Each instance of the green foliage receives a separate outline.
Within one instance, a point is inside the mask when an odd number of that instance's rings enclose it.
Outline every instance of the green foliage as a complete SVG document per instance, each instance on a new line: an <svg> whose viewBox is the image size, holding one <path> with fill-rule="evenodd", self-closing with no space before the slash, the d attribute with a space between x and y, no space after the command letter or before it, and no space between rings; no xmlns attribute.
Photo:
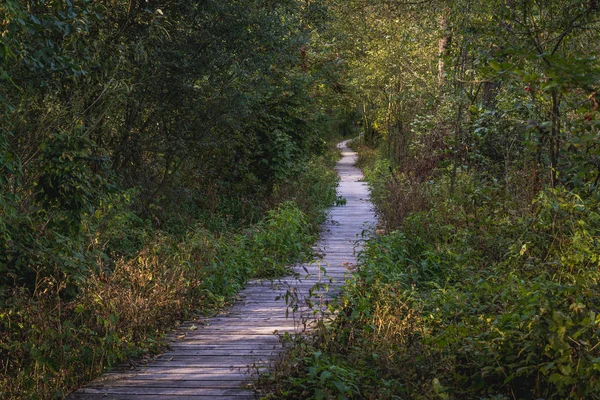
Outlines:
<svg viewBox="0 0 600 400"><path fill-rule="evenodd" d="M250 248L252 253L261 256L258 260L254 261L254 275L260 277L274 277L284 275L287 270L286 263L297 259L306 249L308 244L312 243L314 239L309 233L306 217L294 203L283 203L275 210L269 211L266 218L257 225L251 237Z"/></svg>
<svg viewBox="0 0 600 400"><path fill-rule="evenodd" d="M347 369L356 387L354 398L389 398L392 392L400 397L427 398L598 398L599 322L599 248L600 222L598 211L600 198L596 192L580 196L561 190L543 190L527 212L510 207L501 185L485 184L468 175L459 175L454 196L449 195L447 182L437 182L428 189L431 207L423 211L410 213L404 220L401 229L369 240L363 253L357 279L346 291L337 309L338 317L331 328L317 331L314 342L303 345L307 352L323 352L331 364ZM315 398L328 386L314 377L311 371L323 369L319 361L304 357L301 372L292 374L278 389L284 398Z"/></svg>
<svg viewBox="0 0 600 400"><path fill-rule="evenodd" d="M97 205L96 200L109 190L106 178L100 174L106 169L103 164L107 161L99 157L93 157L93 143L77 131L68 133L62 132L54 135L40 144L41 162L42 166L36 187L36 199L44 211L50 215L55 214L60 215L51 217L51 222L47 229L53 229L65 235L79 233L83 215L92 213Z"/></svg>
<svg viewBox="0 0 600 400"><path fill-rule="evenodd" d="M358 389L353 381L356 379L354 372L346 366L335 362L320 352L316 351L311 356L304 359L303 362L310 366L308 368L308 376L306 381L299 382L299 386L311 393L314 389L314 394L312 398L319 400L326 399L347 399L358 393Z"/></svg>
<svg viewBox="0 0 600 400"><path fill-rule="evenodd" d="M1 71L0 105L2 118L1 179L6 215L17 208L23 217L2 226L3 244L10 254L0 267L13 272L10 279L33 286L34 266L14 267L21 242L36 247L32 232L42 231L42 236L63 235L66 241L83 242L82 221L97 210L100 202L135 191L136 195L130 206L138 217L182 236L191 223L214 220L213 230L260 221L272 198L273 188L300 174L310 156L324 151L323 144L333 120L314 91L322 81L320 64L311 65L310 70L299 67L302 49L323 25L327 9L321 2L314 2L305 11L298 2L236 1L182 4L176 1L148 4L136 1L9 2L0 7ZM327 70L333 75L336 69L330 65ZM319 43L312 50L320 51Z"/></svg>
<svg viewBox="0 0 600 400"><path fill-rule="evenodd" d="M131 223L163 229L184 236L188 226L202 222L215 231L258 222L277 196L275 191L303 173L310 156L321 153L335 116L327 112L327 91L322 88L325 67L329 78L337 73L335 65L316 62L308 68L300 67L302 46L307 46L327 20L327 8L323 2L313 2L305 10L296 1L229 1L200 4L171 1L148 4L138 1L115 1L22 2L9 0L0 7L0 74L5 85L0 86L1 129L0 150L0 182L2 186L0 233L2 284L35 285L36 270L52 270L36 253L68 253L80 257L87 236L88 217L121 207L120 199L136 193L126 207L133 213L125 218ZM139 250L139 239L126 239L123 250L109 234L102 232L103 237L116 252ZM314 55L327 52L320 41L310 48ZM91 265L74 270L65 267L65 273L79 275ZM59 240L67 249L53 248Z"/></svg>
<svg viewBox="0 0 600 400"><path fill-rule="evenodd" d="M331 1L336 17L331 24L337 35L331 43L347 66L343 88L361 118L360 164L365 170L382 225L363 253L357 277L334 310L338 320L293 347L290 358L281 363L270 381L276 398L316 398L320 396L364 398L523 399L599 399L599 240L598 97L598 2L594 1L505 2L431 1L426 8L412 2L360 1ZM335 377L355 389L352 393L338 392L320 375L332 365L346 372Z"/></svg>
<svg viewBox="0 0 600 400"><path fill-rule="evenodd" d="M331 148L324 154L320 156L311 158L303 167L295 178L274 187L273 194L274 201L279 202L285 199L292 199L297 203L299 207L306 215L312 226L312 231L315 232L320 228L320 224L325 221L325 214L323 211L335 203L337 196L336 190L339 179L333 167L339 156L339 150ZM335 144L336 140L332 140L330 144Z"/></svg>
<svg viewBox="0 0 600 400"><path fill-rule="evenodd" d="M98 269L86 271L85 279L78 281L78 293L69 302L61 299L72 280L56 271L49 277L39 280L33 294L16 290L4 294L0 315L1 333L0 357L2 370L7 372L0 380L3 397L12 398L33 396L43 398L62 397L79 384L94 377L105 368L115 365L132 356L137 356L158 350L160 333L197 310L205 314L228 303L250 277L271 277L287 271L286 265L308 250L313 238L304 215L293 203L284 203L246 233L216 235L199 227L191 231L186 239L180 242L168 237L155 239L130 258L117 261L115 265L101 264ZM68 254L54 254L56 261L68 262ZM113 217L115 222L127 217L116 212ZM120 224L122 231L138 228ZM73 263L74 269L86 265Z"/></svg>
<svg viewBox="0 0 600 400"><path fill-rule="evenodd" d="M305 8L297 1L148 2L135 0L6 1L0 7L0 290L0 397L60 398L82 382L131 355L156 349L160 333L193 311L208 312L228 302L249 277L278 275L305 253L325 208L335 200L335 174L327 165L326 143L337 116L329 110L333 91L324 83L336 75L336 65L316 62L303 69L301 49L309 44L328 18L325 3L317 0ZM328 53L322 41L313 42L310 54Z"/></svg>
<svg viewBox="0 0 600 400"><path fill-rule="evenodd" d="M289 271L286 266L309 253L319 222L323 220L325 209L333 203L337 178L330 158L319 157L304 165L295 183L280 185L271 201L278 202L255 224L243 228L227 225L211 232L200 219L182 234L153 229L151 221L140 218L132 209L142 194L135 190L112 192L95 200L94 213L82 212L76 240L49 228L32 238L29 233L35 226L10 227L10 241L3 242L10 250L3 260L18 253L20 272L7 269L0 299L0 367L4 372L0 378L1 398L62 398L72 389L92 379L105 369L131 357L147 357L161 349L161 334L191 314L207 314L229 303L247 280L253 277L274 277ZM86 162L70 164L66 175L59 158L58 166L50 170L72 179L69 174L74 171L85 175L90 171ZM35 284L29 288L14 284L15 277L27 270L35 272L30 278ZM63 214L62 202L53 205L56 216ZM21 221L14 214L12 220Z"/></svg>

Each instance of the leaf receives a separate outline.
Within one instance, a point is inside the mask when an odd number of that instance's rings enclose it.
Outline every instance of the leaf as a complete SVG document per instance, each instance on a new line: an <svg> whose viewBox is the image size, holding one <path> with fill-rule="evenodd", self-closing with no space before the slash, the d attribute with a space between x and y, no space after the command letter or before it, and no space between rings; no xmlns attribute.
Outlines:
<svg viewBox="0 0 600 400"><path fill-rule="evenodd" d="M450 398L449 396L446 392L445 393L446 389L443 385L442 386L438 378L434 378L432 382L433 387L434 391L439 397L440 398L444 400L448 400Z"/></svg>
<svg viewBox="0 0 600 400"><path fill-rule="evenodd" d="M490 60L489 62L489 66L497 72L500 72L502 69L502 67L498 61L494 60Z"/></svg>
<svg viewBox="0 0 600 400"><path fill-rule="evenodd" d="M338 380L337 380L333 382L336 388L337 388L339 392L343 394L347 392L347 386L342 381Z"/></svg>
<svg viewBox="0 0 600 400"><path fill-rule="evenodd" d="M519 251L520 256L523 256L527 250L527 243L526 243L522 245L520 252Z"/></svg>
<svg viewBox="0 0 600 400"><path fill-rule="evenodd" d="M596 141L600 139L600 135L598 134L589 134L587 135L583 135L574 137L573 139L577 138L578 142L583 143L591 142L592 141Z"/></svg>
<svg viewBox="0 0 600 400"><path fill-rule="evenodd" d="M331 372L330 372L326 370L321 373L319 377L321 384L323 384L327 379L331 378L332 375Z"/></svg>

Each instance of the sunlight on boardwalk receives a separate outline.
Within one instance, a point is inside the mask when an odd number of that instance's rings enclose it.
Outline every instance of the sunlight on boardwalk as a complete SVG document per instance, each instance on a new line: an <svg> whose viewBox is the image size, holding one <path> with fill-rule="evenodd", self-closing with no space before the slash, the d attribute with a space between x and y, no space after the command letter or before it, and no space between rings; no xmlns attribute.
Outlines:
<svg viewBox="0 0 600 400"><path fill-rule="evenodd" d="M338 194L347 200L346 205L332 208L316 248L322 258L313 263L295 266L298 277L288 277L272 281L251 281L239 295L239 301L232 307L213 318L185 323L174 333L170 350L146 365L130 371L115 371L107 374L71 395L68 399L163 399L167 400L220 399L254 399L254 394L246 385L252 373L267 366L282 349L278 335L284 333L300 333L316 314L322 315L325 310L324 306L339 290L356 261L355 252L364 233L374 226L376 219L368 198L368 188L362 180L362 172L354 166L356 155L342 141L339 145L343 156L336 168L341 179ZM327 285L327 289L308 291L320 282Z"/></svg>

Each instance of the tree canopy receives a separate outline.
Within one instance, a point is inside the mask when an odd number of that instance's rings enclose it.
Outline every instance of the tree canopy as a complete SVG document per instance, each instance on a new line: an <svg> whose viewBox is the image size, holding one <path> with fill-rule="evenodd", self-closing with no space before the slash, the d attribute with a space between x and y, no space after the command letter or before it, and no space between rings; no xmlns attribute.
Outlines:
<svg viewBox="0 0 600 400"><path fill-rule="evenodd" d="M14 373L0 382L15 393L26 389L35 395L52 386L59 397L84 378L67 374L69 360L84 359L92 373L148 345L151 326L117 295L137 290L148 303L152 291L184 316L178 297L188 299L187 308L221 304L249 277L279 274L285 261L301 252L293 241L308 243L307 218L333 201L334 174L327 168L327 139L337 135L360 136L361 157L385 233L368 244L358 278L340 307L341 322L310 350L287 387L291 396L388 398L391 392L414 398L567 398L598 398L598 289L600 150L600 3L592 0L5 0L0 5L0 328L0 369ZM103 316L93 321L83 317L91 309ZM94 295L95 290L109 293L105 302ZM130 315L133 325L124 327L122 315ZM65 345L67 331L77 344ZM253 269L262 256L264 270Z"/></svg>

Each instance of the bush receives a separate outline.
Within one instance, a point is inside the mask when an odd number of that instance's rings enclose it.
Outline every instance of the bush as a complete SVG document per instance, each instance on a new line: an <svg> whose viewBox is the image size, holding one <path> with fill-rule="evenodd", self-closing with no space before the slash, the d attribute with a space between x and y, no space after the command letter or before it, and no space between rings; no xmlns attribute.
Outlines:
<svg viewBox="0 0 600 400"><path fill-rule="evenodd" d="M253 277L275 277L288 271L287 265L310 253L310 245L314 240L316 220L323 218L327 199L335 196L335 179L328 173L320 181L317 173L313 172L309 177L302 176L301 183L312 182L314 187L297 189L298 197L313 190L323 190L315 200L305 199L305 207L310 207L311 220L293 201L282 202L255 225L242 229L213 233L197 222L183 238L152 230L126 208L130 197L120 197L101 203L95 214L86 216L83 226L82 240L77 242L66 240L53 243L53 236L43 243L53 244L47 253L53 257L51 264L46 258L38 261L44 267L44 274L33 278L35 283L30 291L25 287L5 290L0 299L0 398L61 398L79 385L95 377L106 368L118 364L128 357L148 355L159 350L162 333L193 313L210 313L230 302L247 280ZM58 245L65 246L65 251L55 252ZM74 268L64 268L67 263Z"/></svg>
<svg viewBox="0 0 600 400"><path fill-rule="evenodd" d="M408 215L399 230L370 240L362 254L358 277L347 289L337 310L338 317L332 326L322 328L305 344L298 371L273 390L285 398L319 398L320 393L329 393L332 398L458 398L463 399L540 398L551 399L574 398L598 399L600 391L600 243L599 194L591 190L579 195L562 189L548 189L540 193L527 212L512 207L501 188L470 175L459 175L454 198L447 194L448 182L443 180L430 185L426 193L437 200L430 209ZM333 392L325 379L316 379L311 371L323 369L324 359L329 367L342 368L354 388L352 393ZM317 360L306 356L320 351L327 356Z"/></svg>

